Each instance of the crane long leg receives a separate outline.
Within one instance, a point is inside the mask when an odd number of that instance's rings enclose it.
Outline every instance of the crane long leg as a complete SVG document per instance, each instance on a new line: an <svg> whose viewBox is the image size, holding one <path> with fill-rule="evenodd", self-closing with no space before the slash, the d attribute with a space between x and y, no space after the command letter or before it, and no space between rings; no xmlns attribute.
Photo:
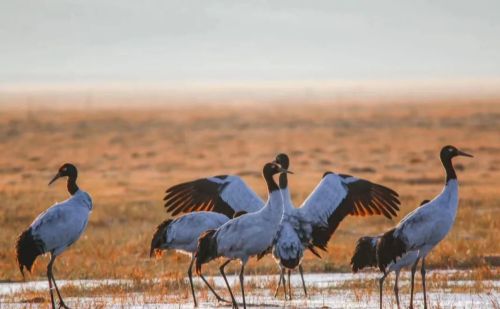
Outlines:
<svg viewBox="0 0 500 309"><path fill-rule="evenodd" d="M231 262L231 259L229 259L221 265L220 268L219 268L230 294L233 303L233 307L238 308L238 306L231 289L224 272L224 268Z"/></svg>
<svg viewBox="0 0 500 309"><path fill-rule="evenodd" d="M48 265L47 275L49 278L49 288L51 289L50 294L51 292L51 300L54 307L55 303L53 297L52 286L51 282L52 282L56 291L57 295L59 299L59 308L63 307L64 308L69 308L64 302L60 292L57 285L55 278L53 274L53 263L55 262L56 256L51 254L51 258Z"/></svg>
<svg viewBox="0 0 500 309"><path fill-rule="evenodd" d="M395 275L396 275L394 287L394 291L396 299L397 304L397 308L400 309L399 295L398 282L400 271L401 270L396 270Z"/></svg>
<svg viewBox="0 0 500 309"><path fill-rule="evenodd" d="M385 279L387 275L387 274L385 271L384 274L379 280L379 289L380 305L380 309L382 309L383 299L383 284Z"/></svg>
<svg viewBox="0 0 500 309"><path fill-rule="evenodd" d="M280 275L278 285L276 289L274 297L276 298L279 290L279 288L283 279L284 279L284 270L280 265ZM286 289L285 291L285 301L286 299Z"/></svg>
<svg viewBox="0 0 500 309"><path fill-rule="evenodd" d="M217 299L219 301L228 302L229 304L229 301L225 300L225 299L218 295L205 278L200 272L200 277L204 282L213 294Z"/></svg>
<svg viewBox="0 0 500 309"><path fill-rule="evenodd" d="M417 266L420 259L421 258L417 258L417 259L411 269L411 287L410 304L410 309L413 309L413 302L414 284L414 279Z"/></svg>
<svg viewBox="0 0 500 309"><path fill-rule="evenodd" d="M53 293L52 280L52 265L55 259L55 257L51 255L51 258L48 264L47 269L47 276L49 283L49 288L51 300L52 308L55 309L55 305Z"/></svg>
<svg viewBox="0 0 500 309"><path fill-rule="evenodd" d="M291 282L290 278L291 274L291 270L289 268L288 270L288 290L289 300L292 300L292 295Z"/></svg>
<svg viewBox="0 0 500 309"><path fill-rule="evenodd" d="M59 299L59 308L63 307L64 308L69 309L69 307L65 304L58 288L56 282L55 278L52 272L52 278L54 285L55 288Z"/></svg>
<svg viewBox="0 0 500 309"><path fill-rule="evenodd" d="M309 296L307 295L307 291L304 279L303 273L303 269L301 263L299 266L299 270L301 278L304 291L305 295L305 297Z"/></svg>
<svg viewBox="0 0 500 309"><path fill-rule="evenodd" d="M245 263L242 263L241 270L239 276L241 289L242 293L243 303L244 309L246 309L246 304L244 288L244 273Z"/></svg>
<svg viewBox="0 0 500 309"><path fill-rule="evenodd" d="M424 298L424 309L427 309L427 305L426 288L426 282L425 278L426 274L425 263L425 255L422 259L421 271L422 279L423 290Z"/></svg>
<svg viewBox="0 0 500 309"><path fill-rule="evenodd" d="M285 268L282 268L282 272L281 277L282 275L283 289L285 301L288 299L287 296L286 283L285 272Z"/></svg>
<svg viewBox="0 0 500 309"><path fill-rule="evenodd" d="M195 308L196 307L198 306L195 293L194 288L192 277L192 269L195 259L194 255L193 253L191 260L188 270L188 276L190 284L192 295L194 303Z"/></svg>

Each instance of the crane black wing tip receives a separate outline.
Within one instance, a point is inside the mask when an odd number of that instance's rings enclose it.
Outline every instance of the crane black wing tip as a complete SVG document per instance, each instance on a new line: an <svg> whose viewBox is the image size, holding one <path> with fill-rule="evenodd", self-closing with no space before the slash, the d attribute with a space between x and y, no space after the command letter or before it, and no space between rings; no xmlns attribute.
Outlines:
<svg viewBox="0 0 500 309"><path fill-rule="evenodd" d="M376 184L372 187L372 190L380 195L385 196L392 199L392 200L399 201L399 194L395 191L389 188L382 185Z"/></svg>
<svg viewBox="0 0 500 309"><path fill-rule="evenodd" d="M322 256L318 253L313 245L308 245L308 249L317 257L320 259L322 259Z"/></svg>
<svg viewBox="0 0 500 309"><path fill-rule="evenodd" d="M400 198L398 197L400 196L398 192L390 188L384 186L384 187L388 192L391 195L396 198Z"/></svg>
<svg viewBox="0 0 500 309"><path fill-rule="evenodd" d="M180 207L179 206L178 204L172 204L167 202L164 204L164 208L165 207L167 212L171 212L176 210Z"/></svg>
<svg viewBox="0 0 500 309"><path fill-rule="evenodd" d="M317 248L325 252L328 252L326 245L328 244L324 243L326 244L319 243L315 243L317 244L313 244L314 248Z"/></svg>
<svg viewBox="0 0 500 309"><path fill-rule="evenodd" d="M389 213L391 214L389 215L395 216L393 217L397 216L397 214L396 210L392 208L392 205L388 204L387 205L386 203L385 208L388 212ZM390 217L389 219L391 219Z"/></svg>
<svg viewBox="0 0 500 309"><path fill-rule="evenodd" d="M386 186L376 183L371 183L372 185L372 190L384 196L389 196L393 199L397 201L399 201L399 193L396 191Z"/></svg>
<svg viewBox="0 0 500 309"><path fill-rule="evenodd" d="M374 198L381 207L389 211L394 215L396 216L398 214L395 212L400 210L399 206L401 203L399 199L396 195L391 192L389 192L393 190L389 189L390 191L381 190L379 189L377 190L373 190L373 196Z"/></svg>
<svg viewBox="0 0 500 309"><path fill-rule="evenodd" d="M182 212L182 210L180 209L176 209L172 212L171 213L172 216L176 216Z"/></svg>
<svg viewBox="0 0 500 309"><path fill-rule="evenodd" d="M196 180L191 182L187 182L174 185L170 187L165 190L165 195L166 193L165 199L175 198L177 196L185 193L190 190L194 189L195 184Z"/></svg>
<svg viewBox="0 0 500 309"><path fill-rule="evenodd" d="M170 187L165 190L165 193L168 194L173 194L183 186L186 184L184 183L180 183L182 184L177 184Z"/></svg>

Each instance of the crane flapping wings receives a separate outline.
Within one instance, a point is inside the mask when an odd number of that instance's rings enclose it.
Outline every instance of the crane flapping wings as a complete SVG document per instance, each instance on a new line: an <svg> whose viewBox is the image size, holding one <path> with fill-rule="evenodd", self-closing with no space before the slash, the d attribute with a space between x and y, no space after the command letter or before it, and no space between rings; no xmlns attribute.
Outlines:
<svg viewBox="0 0 500 309"><path fill-rule="evenodd" d="M326 245L342 220L348 215L360 216L383 215L389 219L396 215L399 210L400 201L396 192L384 186L348 175L338 174L328 172L324 174L323 178L313 191L304 202L300 209L302 216L313 226L312 235L312 245L326 251Z"/></svg>
<svg viewBox="0 0 500 309"><path fill-rule="evenodd" d="M212 177L199 179L175 185L166 190L166 196L164 197L166 210L174 216L180 213L187 213L195 211L212 211L221 213L231 218L235 212L244 211L250 213L260 210L264 205L263 201L239 176L229 175L221 175Z"/></svg>

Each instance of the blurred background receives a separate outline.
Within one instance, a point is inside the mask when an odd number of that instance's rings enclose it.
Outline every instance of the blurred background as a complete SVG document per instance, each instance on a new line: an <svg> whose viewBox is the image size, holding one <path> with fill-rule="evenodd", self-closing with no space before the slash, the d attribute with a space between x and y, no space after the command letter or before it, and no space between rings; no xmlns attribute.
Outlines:
<svg viewBox="0 0 500 309"><path fill-rule="evenodd" d="M167 217L161 204L165 188L182 181L218 174L238 174L262 196L266 190L260 174L263 164L282 151L289 153L294 174L289 181L295 204L300 205L328 169L377 181L398 191L403 202L401 216L441 191L444 177L438 154L442 146L450 143L476 156L456 160L462 198L456 225L448 237L430 256L430 268L479 268L482 278L499 277L484 258L500 254L498 238L500 197L500 3L496 1L364 1L360 2L338 1L27 1L0 1L0 146L0 280L22 280L15 263L14 244L17 236L44 208L67 197L64 181L47 188L47 183L62 163L69 161L78 165L80 186L93 196L95 207L85 236L58 261L58 278L152 278L160 276L182 276L189 260L171 252L158 262L148 258L149 240L157 224ZM330 252L322 261L306 255L306 271L349 271L349 259L358 236L379 233L396 223L382 218L346 218L330 243ZM276 266L270 258L252 265L249 272L276 272ZM44 278L44 266L37 268L31 278Z"/></svg>
<svg viewBox="0 0 500 309"><path fill-rule="evenodd" d="M417 3L390 1L352 3L343 1L317 1L313 4L302 1L220 1L209 3L200 1L29 1L0 2L1 31L0 84L2 106L9 103L5 95L13 93L26 95L26 91L79 91L83 96L71 104L100 105L104 93L160 94L188 101L255 101L262 98L281 99L363 99L367 97L434 96L438 95L484 97L498 94L500 82L500 17L500 4L496 1L446 1L438 3L423 1Z"/></svg>

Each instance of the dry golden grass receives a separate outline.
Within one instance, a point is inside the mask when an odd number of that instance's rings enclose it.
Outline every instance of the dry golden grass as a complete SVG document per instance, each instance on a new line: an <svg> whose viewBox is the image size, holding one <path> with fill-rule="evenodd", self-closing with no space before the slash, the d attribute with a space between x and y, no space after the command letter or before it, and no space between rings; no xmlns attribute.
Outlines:
<svg viewBox="0 0 500 309"><path fill-rule="evenodd" d="M231 106L175 105L167 107L116 109L59 109L52 111L29 109L0 109L0 142L2 149L0 160L0 280L15 281L22 279L16 264L14 247L17 235L42 211L55 202L67 198L64 181L47 188L47 183L63 162L71 161L79 167L79 185L93 196L94 208L86 234L69 250L60 257L55 265L55 278L180 278L186 274L189 258L172 252L157 260L148 258L149 242L156 225L166 218L162 203L164 190L175 183L199 177L225 173L239 174L263 197L265 188L260 172L262 165L280 152L287 152L291 158L291 169L296 173L289 178L294 202L299 205L319 181L324 171L329 170L357 175L390 186L401 194L402 206L399 218L418 206L421 200L431 198L440 192L444 177L438 154L442 145L453 144L475 155L475 159L459 158L455 160L461 187L461 200L456 223L451 233L429 256L429 268L485 268L484 254L499 254L500 162L500 99L483 101L439 102L422 105L402 102L392 103L270 104ZM308 253L304 264L306 271L347 271L356 239L362 235L380 233L397 222L378 217L349 217L342 224L330 242L328 253L320 261ZM251 261L248 273L276 273L275 263L268 257L258 263ZM46 257L39 260L31 279L43 279L45 274ZM207 273L216 274L217 267L204 267Z"/></svg>

